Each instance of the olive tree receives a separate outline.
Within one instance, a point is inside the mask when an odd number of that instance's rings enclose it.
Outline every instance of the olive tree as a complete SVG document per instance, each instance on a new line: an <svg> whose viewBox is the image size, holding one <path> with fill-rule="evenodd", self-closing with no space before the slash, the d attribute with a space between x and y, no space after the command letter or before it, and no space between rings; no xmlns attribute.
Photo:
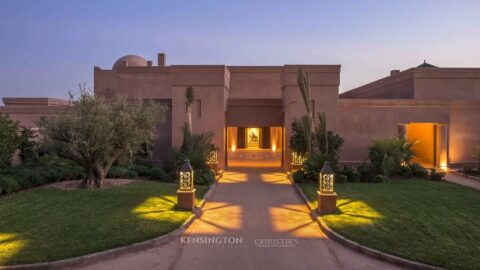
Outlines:
<svg viewBox="0 0 480 270"><path fill-rule="evenodd" d="M18 123L10 119L7 115L0 113L0 167L10 165L11 160L14 153L18 145L19 140L18 131L19 128Z"/></svg>
<svg viewBox="0 0 480 270"><path fill-rule="evenodd" d="M141 149L144 143L153 139L155 127L157 123L165 120L167 107L151 101L135 100L128 100L123 97L115 97L111 100L107 101L100 97L95 97L90 91L81 90L80 98L76 100L71 99L72 106L66 113L50 114L42 117L38 123L40 130L46 139L63 147L71 158L77 161L85 170L87 176L82 182L82 187L94 187L101 188L105 178L111 166L121 155L132 156Z"/></svg>

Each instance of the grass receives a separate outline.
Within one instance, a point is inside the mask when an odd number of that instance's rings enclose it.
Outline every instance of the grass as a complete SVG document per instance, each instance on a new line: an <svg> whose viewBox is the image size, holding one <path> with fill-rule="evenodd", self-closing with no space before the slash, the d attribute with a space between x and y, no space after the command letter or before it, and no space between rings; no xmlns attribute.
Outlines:
<svg viewBox="0 0 480 270"><path fill-rule="evenodd" d="M337 206L337 212L322 217L329 227L346 237L363 245L408 259L450 269L480 269L480 191L449 183L418 180L397 180L390 183L348 183L336 185L336 191L338 195ZM317 184L301 184L300 186L313 206L317 208L316 195Z"/></svg>
<svg viewBox="0 0 480 270"><path fill-rule="evenodd" d="M14 194L0 198L0 265L22 264L57 260L91 253L139 242L165 234L177 228L190 216L191 212L175 210L177 185L154 182L137 182L129 185L100 190L59 190L38 188ZM197 198L201 198L208 191L206 187L197 186Z"/></svg>

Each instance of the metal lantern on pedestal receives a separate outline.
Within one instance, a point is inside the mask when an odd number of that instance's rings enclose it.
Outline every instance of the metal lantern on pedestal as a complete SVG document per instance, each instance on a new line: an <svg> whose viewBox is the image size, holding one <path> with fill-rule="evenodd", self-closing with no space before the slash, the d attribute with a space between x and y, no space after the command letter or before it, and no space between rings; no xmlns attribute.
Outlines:
<svg viewBox="0 0 480 270"><path fill-rule="evenodd" d="M210 170L211 170L216 174L218 171L218 157L217 150L213 150L209 152L207 158L207 165L208 165Z"/></svg>
<svg viewBox="0 0 480 270"><path fill-rule="evenodd" d="M320 172L319 187L320 192L323 193L334 193L334 172L332 168L331 167L329 162L325 162L323 167Z"/></svg>
<svg viewBox="0 0 480 270"><path fill-rule="evenodd" d="M179 190L182 191L192 191L194 187L194 172L189 162L189 160L185 160L181 168L180 173L180 185Z"/></svg>
<svg viewBox="0 0 480 270"><path fill-rule="evenodd" d="M336 201L337 195L334 191L334 172L329 163L330 162L325 162L319 176L319 190L317 191L318 207L318 212L321 214L333 213L336 209Z"/></svg>

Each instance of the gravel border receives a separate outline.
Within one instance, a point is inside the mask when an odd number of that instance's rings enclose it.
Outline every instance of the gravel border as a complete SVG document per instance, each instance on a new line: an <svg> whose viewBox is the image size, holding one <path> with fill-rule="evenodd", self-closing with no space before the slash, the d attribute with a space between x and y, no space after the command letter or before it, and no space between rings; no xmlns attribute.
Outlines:
<svg viewBox="0 0 480 270"><path fill-rule="evenodd" d="M418 262L413 261L406 259L377 250L364 246L358 243L348 239L330 228L326 224L318 213L317 209L313 209L308 199L299 186L291 180L297 193L302 199L307 206L310 211L311 216L318 224L323 232L331 239L349 248L373 258L387 262L398 266L407 268L411 269L434 270L444 269L442 268Z"/></svg>
<svg viewBox="0 0 480 270"><path fill-rule="evenodd" d="M94 253L71 258L48 262L44 262L40 263L0 266L0 270L14 269L17 270L27 270L34 269L39 270L64 269L68 269L76 267L83 267L102 261L118 257L119 256L145 250L163 245L181 236L185 231L201 213L201 211L207 200L211 195L218 182L221 175L217 175L215 183L212 185L204 196L202 200L183 224L178 228L166 234L152 239L126 246L119 247Z"/></svg>

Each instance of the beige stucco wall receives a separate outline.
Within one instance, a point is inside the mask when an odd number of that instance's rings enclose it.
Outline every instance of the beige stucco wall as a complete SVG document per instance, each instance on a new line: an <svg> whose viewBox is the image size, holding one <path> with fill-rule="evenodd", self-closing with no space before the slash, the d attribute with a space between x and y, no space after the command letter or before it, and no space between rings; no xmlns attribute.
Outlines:
<svg viewBox="0 0 480 270"><path fill-rule="evenodd" d="M327 116L327 128L331 130L337 130L338 89L340 78L340 66L335 65L329 66L303 66L309 74L311 89L311 98L314 103L314 109L315 115L321 112L325 112ZM282 75L282 91L284 115L284 126L285 132L284 141L284 145L288 146L291 135L291 123L297 118L299 118L306 114L305 106L297 82L297 73L299 66L285 66ZM292 153L288 147L285 147L284 156L284 169L288 169L290 165ZM318 120L316 116L316 124Z"/></svg>
<svg viewBox="0 0 480 270"><path fill-rule="evenodd" d="M459 102L440 100L422 100L362 99L340 99L339 105L338 126L338 132L346 140L340 158L344 162L363 162L367 155L367 149L374 138L379 138L398 135L398 125L412 123L436 123L448 125L449 139L449 157L450 163L475 162L474 154L476 145L480 145L480 103L474 101L470 102L466 101Z"/></svg>

